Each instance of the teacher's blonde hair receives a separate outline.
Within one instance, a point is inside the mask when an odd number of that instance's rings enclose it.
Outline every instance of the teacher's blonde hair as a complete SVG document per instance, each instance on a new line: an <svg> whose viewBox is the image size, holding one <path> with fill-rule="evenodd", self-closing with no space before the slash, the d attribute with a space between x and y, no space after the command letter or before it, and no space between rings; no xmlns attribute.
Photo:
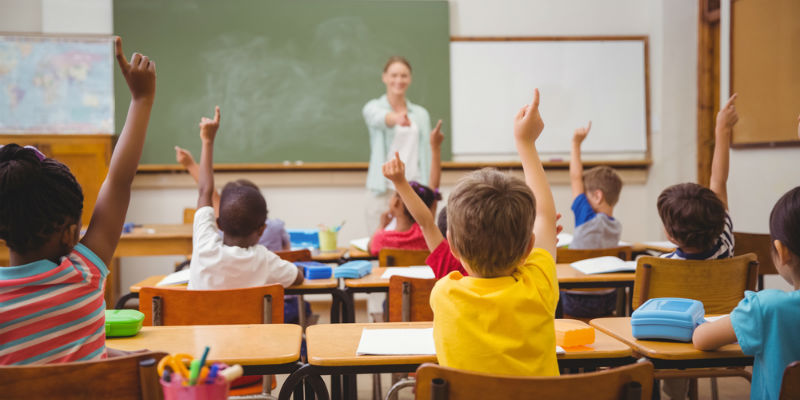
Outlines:
<svg viewBox="0 0 800 400"><path fill-rule="evenodd" d="M405 57L399 56L391 56L388 60L384 67L383 72L385 73L392 64L397 63L401 63L405 65L409 70L410 73L412 70L411 66L409 62Z"/></svg>

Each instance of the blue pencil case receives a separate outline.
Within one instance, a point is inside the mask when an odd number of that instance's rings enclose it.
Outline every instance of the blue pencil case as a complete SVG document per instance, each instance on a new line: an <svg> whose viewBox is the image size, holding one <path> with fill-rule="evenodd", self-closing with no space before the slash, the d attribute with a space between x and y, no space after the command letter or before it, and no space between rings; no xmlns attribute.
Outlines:
<svg viewBox="0 0 800 400"><path fill-rule="evenodd" d="M302 262L294 262L294 264L298 266L303 268L304 276L307 279L329 279L332 275L332 268L325 264L319 262L313 261L304 261Z"/></svg>
<svg viewBox="0 0 800 400"><path fill-rule="evenodd" d="M703 322L705 313L702 302L696 300L681 298L654 298L648 300L632 313L631 322L633 336L638 339L663 339L687 342L691 342L694 329Z"/></svg>
<svg viewBox="0 0 800 400"><path fill-rule="evenodd" d="M372 269L372 262L365 260L358 260L354 261L350 261L335 268L334 273L334 278L346 278L351 279L360 278L370 273Z"/></svg>
<svg viewBox="0 0 800 400"><path fill-rule="evenodd" d="M290 237L291 248L294 249L319 249L319 229L286 229Z"/></svg>

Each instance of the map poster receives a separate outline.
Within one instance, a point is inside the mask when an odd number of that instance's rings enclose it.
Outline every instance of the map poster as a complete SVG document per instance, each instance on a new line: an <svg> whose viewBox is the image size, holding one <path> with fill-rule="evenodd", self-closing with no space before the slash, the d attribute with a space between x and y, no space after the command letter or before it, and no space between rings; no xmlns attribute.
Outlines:
<svg viewBox="0 0 800 400"><path fill-rule="evenodd" d="M114 129L113 63L112 41L110 37L92 37L0 35L0 133L18 133L111 134Z"/></svg>

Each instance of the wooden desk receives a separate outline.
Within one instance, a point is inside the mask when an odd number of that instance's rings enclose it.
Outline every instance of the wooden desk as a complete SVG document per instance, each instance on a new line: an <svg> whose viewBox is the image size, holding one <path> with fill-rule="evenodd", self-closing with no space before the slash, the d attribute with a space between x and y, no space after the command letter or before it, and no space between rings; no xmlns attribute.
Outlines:
<svg viewBox="0 0 800 400"><path fill-rule="evenodd" d="M591 320L590 324L599 330L621 341L631 347L634 353L649 359L657 369L674 369L720 367L752 365L753 358L743 354L738 344L732 344L726 345L715 351L703 351L695 349L692 343L634 339L629 317L617 317L615 318L600 318Z"/></svg>
<svg viewBox="0 0 800 400"><path fill-rule="evenodd" d="M285 399L291 389L306 376L395 372L414 372L419 365L428 362L437 362L436 355L364 356L355 355L363 329L401 329L414 328L419 329L432 327L433 322L395 322L391 323L327 324L310 326L306 331L308 364L299 369L289 377L283 387L279 398ZM635 361L629 346L601 332L596 332L596 340L592 345L566 349L566 354L558 355L559 368L574 368L624 365ZM354 383L346 378L344 386L346 398L353 398ZM566 320L555 320L557 325Z"/></svg>
<svg viewBox="0 0 800 400"><path fill-rule="evenodd" d="M348 252L347 259L350 260L376 260L379 258L376 256L374 256L367 251L361 250L352 245L348 248Z"/></svg>
<svg viewBox="0 0 800 400"><path fill-rule="evenodd" d="M326 263L341 263L344 259L348 249L340 247L333 251L328 251L324 252L317 250L312 250L312 260L319 262Z"/></svg>
<svg viewBox="0 0 800 400"><path fill-rule="evenodd" d="M107 338L106 345L111 348L130 351L145 349L170 353L186 353L198 357L202 354L205 346L210 346L208 360L214 362L223 362L230 365L241 364L245 371L245 375L256 375L290 373L297 369L299 365L302 330L299 325L283 324L254 324L252 325L206 325L184 326L145 326L136 336L121 338Z"/></svg>
<svg viewBox="0 0 800 400"><path fill-rule="evenodd" d="M556 273L560 288L564 289L575 288L610 287L631 287L634 281L635 273L630 272L618 273L595 274L587 275L571 267L570 264L556 264ZM344 279L345 286L355 292L384 292L388 290L389 280L381 278L387 267L375 267L370 274L358 279Z"/></svg>
<svg viewBox="0 0 800 400"><path fill-rule="evenodd" d="M305 279L301 285L297 285L285 288L284 293L288 295L323 294L331 294L332 298L331 315L330 314L331 322L336 323L342 321L351 323L354 319L354 307L351 298L338 288L338 280L334 278L326 279ZM166 275L155 275L147 278L130 286L130 293L120 297L115 306L116 309L121 309L127 301L133 298L137 298L141 288L146 286L151 287L155 286ZM186 288L186 284L179 285L170 285L170 287L181 288ZM300 303L299 307L304 307Z"/></svg>

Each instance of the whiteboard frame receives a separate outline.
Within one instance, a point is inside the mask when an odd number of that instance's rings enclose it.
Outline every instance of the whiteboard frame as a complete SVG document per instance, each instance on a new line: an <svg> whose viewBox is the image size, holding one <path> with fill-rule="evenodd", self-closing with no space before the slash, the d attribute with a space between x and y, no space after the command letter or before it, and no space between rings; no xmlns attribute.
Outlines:
<svg viewBox="0 0 800 400"><path fill-rule="evenodd" d="M486 37L468 36L455 36L451 37L451 43L456 42L510 42L533 41L639 41L643 44L644 54L644 68L645 132L646 136L645 140L646 146L643 160L639 159L632 161L641 161L647 165L651 165L651 132L650 109L650 84L649 51L649 36L644 35L640 36L629 36L621 35L619 36L524 36L520 37L512 36L490 36ZM607 164L614 164L617 162L625 163L632 160L622 158L618 160L603 160ZM457 156L454 152L453 157Z"/></svg>

